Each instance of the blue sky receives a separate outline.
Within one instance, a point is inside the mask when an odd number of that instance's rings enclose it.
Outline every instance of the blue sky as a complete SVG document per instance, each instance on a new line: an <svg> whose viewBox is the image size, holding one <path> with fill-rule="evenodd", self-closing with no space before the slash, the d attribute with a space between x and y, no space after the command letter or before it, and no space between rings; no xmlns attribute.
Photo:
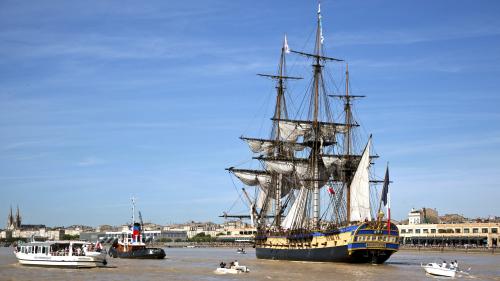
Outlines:
<svg viewBox="0 0 500 281"><path fill-rule="evenodd" d="M219 220L215 217L231 206L238 195L225 168L246 161L252 156L246 145L237 138L241 135L257 135L269 126L269 100L274 93L273 84L254 73L271 73L276 69L282 38L286 31L291 49L303 49L315 26L316 1L148 1L144 3L133 1L0 1L0 216L6 218L9 206L20 206L25 222L51 225L125 223L130 217L129 197L136 196L145 220L163 224L191 220ZM382 157L375 168L382 176L385 162L389 161L394 182L391 187L392 215L403 219L411 207L433 207L441 213L461 213L469 217L500 215L500 97L498 87L500 72L500 7L499 1L322 1L325 46L329 54L349 61L353 93L369 96L357 105L358 116L367 133L373 133L376 152Z"/></svg>

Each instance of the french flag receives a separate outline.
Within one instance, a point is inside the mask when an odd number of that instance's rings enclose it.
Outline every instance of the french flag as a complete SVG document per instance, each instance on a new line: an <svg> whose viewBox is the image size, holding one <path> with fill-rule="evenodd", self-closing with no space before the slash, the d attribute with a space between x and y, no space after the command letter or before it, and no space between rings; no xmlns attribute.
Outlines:
<svg viewBox="0 0 500 281"><path fill-rule="evenodd" d="M389 170L387 166L384 179L384 183L382 193L382 201L387 210L387 229L389 236L390 234L391 225L390 222L391 217L390 212L390 203L389 184Z"/></svg>

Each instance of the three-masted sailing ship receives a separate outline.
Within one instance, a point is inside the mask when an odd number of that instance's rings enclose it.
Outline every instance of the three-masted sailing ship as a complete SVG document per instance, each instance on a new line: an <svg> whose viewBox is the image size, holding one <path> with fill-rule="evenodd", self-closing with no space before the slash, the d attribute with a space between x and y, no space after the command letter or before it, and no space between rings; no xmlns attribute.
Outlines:
<svg viewBox="0 0 500 281"><path fill-rule="evenodd" d="M321 11L318 5L314 52L310 53L289 49L285 36L277 74L258 74L276 81L276 98L270 138L241 137L250 147L262 169L242 169L233 167L226 169L248 186L253 186L257 189L253 200L243 187L244 195L249 199L251 223L256 227L255 245L257 258L286 260L384 263L399 247L399 233L397 228L390 220L390 215L381 212L381 205L387 205L388 169L384 180L373 180L371 173L372 162L377 156L372 154L372 139L371 134L363 148L356 147L359 139L357 129L358 125L353 114L353 100L363 97L349 94L349 73L347 63L345 74L345 91L337 95L329 95L323 73L327 64L345 64L344 60L326 56L324 52ZM287 102L287 83L303 78L286 75L286 58L290 54L312 61L312 77L302 106L295 112L291 112ZM373 184L384 183L382 196L373 196ZM339 118L335 121L332 102L340 102Z"/></svg>

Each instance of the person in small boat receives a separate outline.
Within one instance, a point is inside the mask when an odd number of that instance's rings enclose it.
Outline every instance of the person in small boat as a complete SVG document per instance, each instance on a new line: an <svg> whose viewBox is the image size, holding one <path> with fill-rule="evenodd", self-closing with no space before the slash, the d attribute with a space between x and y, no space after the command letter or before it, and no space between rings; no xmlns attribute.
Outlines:
<svg viewBox="0 0 500 281"><path fill-rule="evenodd" d="M235 265L236 264L232 261L231 260L229 267L232 269Z"/></svg>
<svg viewBox="0 0 500 281"><path fill-rule="evenodd" d="M222 261L221 260L220 267L221 268L225 268L226 267L226 263Z"/></svg>
<svg viewBox="0 0 500 281"><path fill-rule="evenodd" d="M442 268L446 268L447 266L447 262L445 261L444 260L441 266Z"/></svg>
<svg viewBox="0 0 500 281"><path fill-rule="evenodd" d="M235 267L239 266L239 264L237 260L235 260L233 264Z"/></svg>

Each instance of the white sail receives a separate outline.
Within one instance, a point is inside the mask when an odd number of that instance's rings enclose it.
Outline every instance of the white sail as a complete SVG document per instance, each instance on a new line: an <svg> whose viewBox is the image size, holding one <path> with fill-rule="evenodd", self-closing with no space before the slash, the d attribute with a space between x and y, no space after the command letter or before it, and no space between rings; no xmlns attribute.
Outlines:
<svg viewBox="0 0 500 281"><path fill-rule="evenodd" d="M273 148L273 141L268 140L254 139L247 138L243 138L248 144L253 153L262 153L269 154L272 152Z"/></svg>
<svg viewBox="0 0 500 281"><path fill-rule="evenodd" d="M336 166L340 166L342 164L343 160L341 155L322 155L322 159L324 164L327 169L331 169L329 168L333 166L332 165Z"/></svg>
<svg viewBox="0 0 500 281"><path fill-rule="evenodd" d="M265 159L263 160L266 166L266 170L274 172L281 174L289 174L293 172L294 170L294 163L288 160L279 160L269 159Z"/></svg>
<svg viewBox="0 0 500 281"><path fill-rule="evenodd" d="M258 182L262 189L266 190L267 192L272 186L272 178L270 175L264 174L260 174L262 175L257 175L257 178Z"/></svg>
<svg viewBox="0 0 500 281"><path fill-rule="evenodd" d="M261 210L264 204L265 200L267 196L267 191L265 189L259 188L257 198L255 204L256 209L259 211Z"/></svg>
<svg viewBox="0 0 500 281"><path fill-rule="evenodd" d="M319 182L317 186L321 187L325 185L329 178L329 174L325 166L320 162L317 167L318 171L318 177L315 179L312 173L312 168L310 166L308 161L295 162L295 172L299 181L302 186L309 188L314 188L314 182Z"/></svg>
<svg viewBox="0 0 500 281"><path fill-rule="evenodd" d="M296 120L280 120L279 123L280 136L283 140L290 141L296 141L300 135L306 139L315 139L312 121ZM346 133L349 127L344 124L333 123L327 122L319 122L318 124L320 136L317 136L326 142L335 142L335 133Z"/></svg>
<svg viewBox="0 0 500 281"><path fill-rule="evenodd" d="M302 222L305 218L305 211L304 213L307 196L307 189L303 186L299 191L299 193L297 197L284 220L282 221L281 226L285 229L291 229L297 221Z"/></svg>
<svg viewBox="0 0 500 281"><path fill-rule="evenodd" d="M350 208L350 221L358 221L371 220L369 190L369 178L370 156L371 137L370 137L366 146L355 174L350 186L350 197L351 201Z"/></svg>
<svg viewBox="0 0 500 281"><path fill-rule="evenodd" d="M257 176L259 174L257 171L245 170L229 170L245 184L249 186L255 186L259 184L259 182Z"/></svg>
<svg viewBox="0 0 500 281"><path fill-rule="evenodd" d="M309 129L310 131L311 125L309 124L301 124L297 122L280 120L279 124L280 136L283 140L290 141L296 141L299 136L303 136Z"/></svg>

